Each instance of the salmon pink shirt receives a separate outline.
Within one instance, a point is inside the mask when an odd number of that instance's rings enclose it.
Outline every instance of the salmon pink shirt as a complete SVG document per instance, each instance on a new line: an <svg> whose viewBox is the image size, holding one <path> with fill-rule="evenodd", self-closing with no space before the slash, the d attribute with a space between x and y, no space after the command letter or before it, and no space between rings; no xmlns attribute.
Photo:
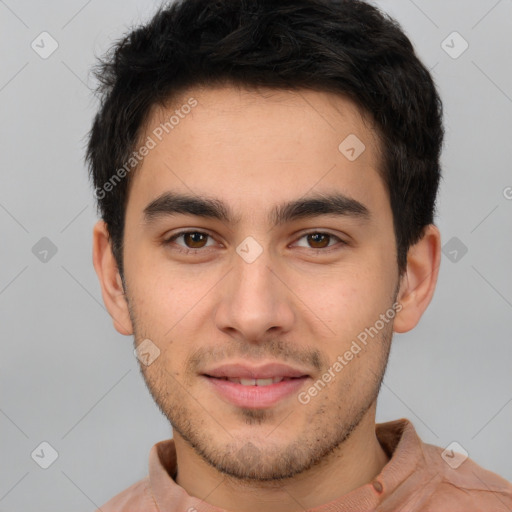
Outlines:
<svg viewBox="0 0 512 512"><path fill-rule="evenodd" d="M376 425L376 436L390 459L379 474L370 482L330 502L305 512L485 512L512 512L512 484L495 474L482 468L469 458L457 467L457 463L449 464L452 451L442 457L443 448L422 442L410 421L404 418ZM176 453L173 439L169 439L157 443L151 448L149 456L149 474L110 500L96 512L227 512L195 497L191 496L173 480L172 475L176 475Z"/></svg>

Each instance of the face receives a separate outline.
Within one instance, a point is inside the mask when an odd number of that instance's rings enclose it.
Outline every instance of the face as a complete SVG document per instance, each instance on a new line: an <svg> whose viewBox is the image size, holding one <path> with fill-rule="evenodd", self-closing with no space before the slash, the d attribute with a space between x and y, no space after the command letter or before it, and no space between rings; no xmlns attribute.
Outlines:
<svg viewBox="0 0 512 512"><path fill-rule="evenodd" d="M174 428L174 438L219 471L240 479L266 480L291 476L312 467L344 442L374 406L388 358L399 280L390 199L378 172L379 162L376 134L350 101L332 94L309 91L246 91L225 87L191 90L170 108L153 111L141 143L153 142L131 184L127 207L124 241L124 274L127 301L136 344L147 343L161 352L150 365L140 364L149 391ZM161 126L174 115L171 128Z"/></svg>

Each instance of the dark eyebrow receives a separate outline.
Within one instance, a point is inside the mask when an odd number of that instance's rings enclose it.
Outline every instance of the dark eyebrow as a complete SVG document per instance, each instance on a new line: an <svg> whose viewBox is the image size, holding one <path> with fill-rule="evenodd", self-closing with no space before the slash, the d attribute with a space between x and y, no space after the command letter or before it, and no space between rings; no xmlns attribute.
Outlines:
<svg viewBox="0 0 512 512"><path fill-rule="evenodd" d="M190 195L179 194L167 192L163 194L146 206L144 210L144 219L147 224L159 217L177 214L192 215L219 220L227 223L233 220L229 210L221 201L213 199Z"/></svg>
<svg viewBox="0 0 512 512"><path fill-rule="evenodd" d="M322 215L332 215L359 218L363 220L370 220L371 216L369 209L363 203L339 193L335 193L303 198L277 206L271 213L270 218L271 224L278 225L298 219L307 218L311 218Z"/></svg>
<svg viewBox="0 0 512 512"><path fill-rule="evenodd" d="M363 220L370 220L371 216L369 209L359 201L339 193L325 194L302 198L276 206L270 213L269 220L271 225L276 226L299 219L312 218L323 215L332 215L359 218ZM144 208L144 219L147 224L159 217L177 214L191 215L218 220L228 224L236 224L240 221L240 217L235 217L227 205L220 200L196 196L166 192L152 202Z"/></svg>

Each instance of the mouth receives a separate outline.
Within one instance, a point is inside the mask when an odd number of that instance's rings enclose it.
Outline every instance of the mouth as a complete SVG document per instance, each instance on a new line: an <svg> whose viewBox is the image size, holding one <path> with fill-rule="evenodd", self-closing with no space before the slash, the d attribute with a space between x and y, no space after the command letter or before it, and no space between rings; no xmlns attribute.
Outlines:
<svg viewBox="0 0 512 512"><path fill-rule="evenodd" d="M285 381L296 379L302 377L285 377L279 376L268 378L237 378L219 377L215 377L208 375L204 376L211 378L216 378L234 383L240 384L243 386L258 386L262 387L267 386Z"/></svg>
<svg viewBox="0 0 512 512"><path fill-rule="evenodd" d="M261 409L275 406L286 399L298 394L301 389L311 377L308 373L300 369L276 363L257 367L238 364L223 365L205 372L201 374L216 396L231 405L244 408Z"/></svg>

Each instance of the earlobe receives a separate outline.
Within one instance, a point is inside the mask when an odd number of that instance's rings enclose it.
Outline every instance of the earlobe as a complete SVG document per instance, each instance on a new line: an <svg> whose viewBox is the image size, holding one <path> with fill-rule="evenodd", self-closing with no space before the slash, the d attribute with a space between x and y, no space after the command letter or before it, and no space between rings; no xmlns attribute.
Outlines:
<svg viewBox="0 0 512 512"><path fill-rule="evenodd" d="M407 272L402 278L397 300L402 306L394 321L394 332L401 333L410 331L417 325L433 296L437 281L441 256L441 245L439 229L435 225L431 224L425 227L423 236L414 246L410 247L407 257Z"/></svg>
<svg viewBox="0 0 512 512"><path fill-rule="evenodd" d="M95 224L93 231L93 263L101 285L103 301L108 311L112 318L115 329L120 333L124 335L129 335L133 334L133 330L123 286L117 263L113 255L110 242L110 237L105 222L101 220Z"/></svg>

